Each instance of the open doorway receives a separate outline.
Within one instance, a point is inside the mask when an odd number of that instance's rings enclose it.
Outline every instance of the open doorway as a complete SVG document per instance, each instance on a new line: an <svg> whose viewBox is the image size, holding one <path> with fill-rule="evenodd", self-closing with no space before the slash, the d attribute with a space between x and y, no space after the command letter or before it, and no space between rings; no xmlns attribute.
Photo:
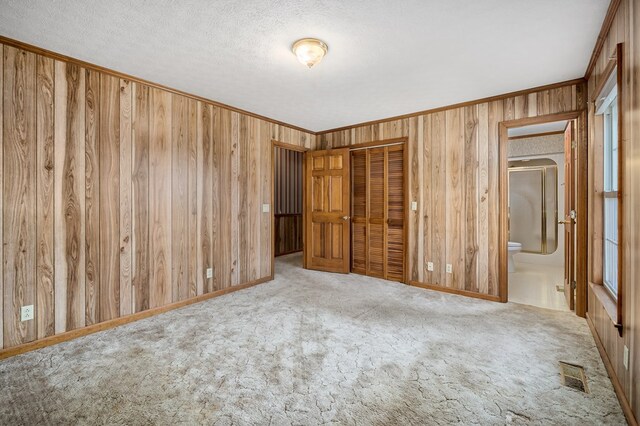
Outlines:
<svg viewBox="0 0 640 426"><path fill-rule="evenodd" d="M272 227L273 255L273 271L276 272L276 265L275 258L280 258L289 264L302 267L303 259L302 253L304 246L304 229L303 225L304 215L304 158L305 148L272 140L272 175L273 189L272 196L273 200Z"/></svg>
<svg viewBox="0 0 640 426"><path fill-rule="evenodd" d="M587 158L580 155L585 146L581 142L580 123L581 113L576 112L505 122L501 123L500 141L501 145L501 240L505 247L501 249L501 275L505 299L512 302L559 310L583 310L586 304L584 288L586 253L580 243L587 236L580 231L586 220L586 204L582 203L579 190L586 187L586 176L581 166Z"/></svg>

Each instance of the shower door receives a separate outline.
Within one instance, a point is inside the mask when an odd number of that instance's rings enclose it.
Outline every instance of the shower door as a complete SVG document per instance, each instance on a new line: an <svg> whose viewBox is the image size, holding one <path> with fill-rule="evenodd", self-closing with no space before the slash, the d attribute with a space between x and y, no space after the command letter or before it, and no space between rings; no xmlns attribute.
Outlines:
<svg viewBox="0 0 640 426"><path fill-rule="evenodd" d="M521 243L523 252L545 255L554 253L558 246L557 224L556 226L558 208L557 191L558 180L557 165L551 159L543 159L532 162L536 165L529 166L530 162L520 161L513 162L509 169L509 241Z"/></svg>

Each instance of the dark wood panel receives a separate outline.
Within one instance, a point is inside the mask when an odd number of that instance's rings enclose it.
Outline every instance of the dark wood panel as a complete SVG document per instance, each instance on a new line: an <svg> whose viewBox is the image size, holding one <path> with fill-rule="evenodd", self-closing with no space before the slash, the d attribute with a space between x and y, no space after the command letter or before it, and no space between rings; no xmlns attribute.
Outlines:
<svg viewBox="0 0 640 426"><path fill-rule="evenodd" d="M4 260L3 264L4 288L4 347L10 347L31 341L36 338L36 325L34 320L21 322L21 306L36 304L36 177L36 56L32 53L4 46L4 78L3 99L4 105L3 146L3 212Z"/></svg>
<svg viewBox="0 0 640 426"><path fill-rule="evenodd" d="M302 240L303 230L302 226L303 222L302 218L302 214L285 214L283 215L275 215L274 220L274 237L275 257L279 256L302 251Z"/></svg>
<svg viewBox="0 0 640 426"><path fill-rule="evenodd" d="M100 231L99 251L100 255L99 320L103 321L119 317L120 313L120 242L120 201L119 197L120 189L120 113L119 100L120 84L119 79L105 75L100 75L99 117L99 175L100 187L99 191Z"/></svg>
<svg viewBox="0 0 640 426"><path fill-rule="evenodd" d="M273 175L274 181L274 240L275 256L301 251L303 247L303 235L300 228L302 226L303 180L302 170L304 153L276 145L273 149L274 171Z"/></svg>
<svg viewBox="0 0 640 426"><path fill-rule="evenodd" d="M54 180L54 81L55 68L53 59L37 56L36 105L37 114L36 125L36 145L37 177L36 234L37 238L36 267L36 287L37 295L35 316L36 324L37 338L41 339L55 334L54 299L54 216L53 208Z"/></svg>
<svg viewBox="0 0 640 426"><path fill-rule="evenodd" d="M172 301L175 302L189 298L189 274L188 270L189 258L189 243L188 220L189 215L188 181L189 137L190 133L189 124L189 103L187 98L177 95L172 95L172 125L171 154L172 168L171 183L172 187L171 191L172 247Z"/></svg>

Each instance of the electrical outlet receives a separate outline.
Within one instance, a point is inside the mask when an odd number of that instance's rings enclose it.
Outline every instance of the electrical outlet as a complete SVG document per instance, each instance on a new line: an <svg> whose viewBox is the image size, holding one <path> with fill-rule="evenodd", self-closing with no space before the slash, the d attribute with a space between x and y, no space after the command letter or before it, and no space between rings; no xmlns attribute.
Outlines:
<svg viewBox="0 0 640 426"><path fill-rule="evenodd" d="M418 207L418 205L417 201L412 201L411 206L411 210L413 211L417 211Z"/></svg>
<svg viewBox="0 0 640 426"><path fill-rule="evenodd" d="M268 213L270 210L270 205L268 204L262 204L262 212L264 213Z"/></svg>
<svg viewBox="0 0 640 426"><path fill-rule="evenodd" d="M428 262L427 265L427 269L428 271L432 271L434 270L434 266L433 262Z"/></svg>
<svg viewBox="0 0 640 426"><path fill-rule="evenodd" d="M452 264L446 264L446 272L450 274L454 273L453 272Z"/></svg>
<svg viewBox="0 0 640 426"><path fill-rule="evenodd" d="M624 349L623 363L625 368L627 370L628 370L629 358L629 350L627 346L625 344Z"/></svg>
<svg viewBox="0 0 640 426"><path fill-rule="evenodd" d="M21 321L25 321L32 320L34 317L34 312L33 305L27 305L21 307Z"/></svg>
<svg viewBox="0 0 640 426"><path fill-rule="evenodd" d="M207 268L206 272L206 276L208 279L213 277L213 268Z"/></svg>

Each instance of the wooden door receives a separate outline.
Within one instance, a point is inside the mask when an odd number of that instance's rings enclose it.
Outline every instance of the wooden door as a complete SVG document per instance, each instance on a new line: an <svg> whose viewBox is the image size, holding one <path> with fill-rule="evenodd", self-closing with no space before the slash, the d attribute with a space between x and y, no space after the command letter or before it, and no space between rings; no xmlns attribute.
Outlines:
<svg viewBox="0 0 640 426"><path fill-rule="evenodd" d="M306 188L305 195L305 228L306 238L304 248L305 264L307 268L324 271L345 273L349 273L350 239L350 204L349 200L350 184L350 171L349 148L309 152L305 157Z"/></svg>
<svg viewBox="0 0 640 426"><path fill-rule="evenodd" d="M405 259L405 206L404 145L387 146L359 150L352 152L352 245L351 268L352 272L398 281L404 281Z"/></svg>
<svg viewBox="0 0 640 426"><path fill-rule="evenodd" d="M575 272L575 231L576 187L575 170L576 161L575 154L576 152L574 138L574 122L569 122L566 128L564 136L565 154L565 201L564 199L565 215L564 219L558 223L564 226L565 255L564 268L564 291L568 306L573 310L574 308L574 292Z"/></svg>

